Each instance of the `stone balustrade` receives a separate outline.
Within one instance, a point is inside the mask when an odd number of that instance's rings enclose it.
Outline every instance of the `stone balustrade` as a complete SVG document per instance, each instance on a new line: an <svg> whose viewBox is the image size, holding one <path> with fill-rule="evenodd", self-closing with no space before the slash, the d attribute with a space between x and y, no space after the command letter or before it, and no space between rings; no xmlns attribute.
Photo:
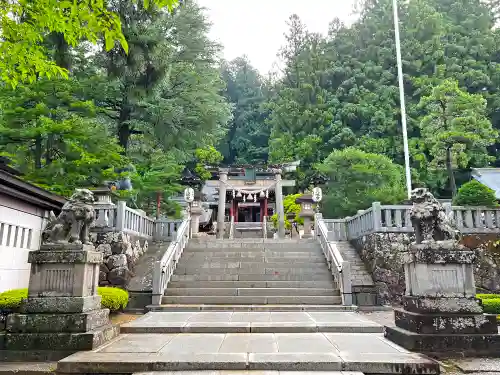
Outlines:
<svg viewBox="0 0 500 375"><path fill-rule="evenodd" d="M354 240L366 235L373 233L412 233L414 230L410 218L411 205L382 205L375 201L369 209L359 211L356 215L342 219L323 219L333 241L339 241ZM451 206L450 204L444 204L447 213L453 220L462 234L481 234L500 233L500 208Z"/></svg>

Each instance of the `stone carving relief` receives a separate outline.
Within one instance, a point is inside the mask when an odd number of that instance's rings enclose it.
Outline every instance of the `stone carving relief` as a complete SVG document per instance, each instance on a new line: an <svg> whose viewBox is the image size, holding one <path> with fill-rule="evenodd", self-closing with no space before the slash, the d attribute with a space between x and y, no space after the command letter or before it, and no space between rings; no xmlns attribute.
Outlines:
<svg viewBox="0 0 500 375"><path fill-rule="evenodd" d="M418 188L412 191L411 199L413 204L410 214L411 221L415 232L415 240L416 244L443 241L449 241L456 242L460 240L460 233L456 228L451 218L447 215L445 210L436 198L426 188Z"/></svg>
<svg viewBox="0 0 500 375"><path fill-rule="evenodd" d="M42 244L63 244L67 243L92 245L89 231L94 222L95 217L95 213L93 205L94 201L94 195L89 189L76 189L74 193L69 200L63 207L61 212L57 218L51 211L49 222L42 234Z"/></svg>

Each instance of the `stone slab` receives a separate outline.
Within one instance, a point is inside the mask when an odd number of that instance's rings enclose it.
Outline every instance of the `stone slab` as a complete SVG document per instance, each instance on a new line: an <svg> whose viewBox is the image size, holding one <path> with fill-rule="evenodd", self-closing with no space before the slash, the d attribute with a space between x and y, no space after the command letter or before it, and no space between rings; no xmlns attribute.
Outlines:
<svg viewBox="0 0 500 375"><path fill-rule="evenodd" d="M496 315L490 314L424 314L409 312L402 309L394 309L395 313L395 322L396 326L412 332L426 334L498 334L498 329Z"/></svg>
<svg viewBox="0 0 500 375"><path fill-rule="evenodd" d="M233 371L229 370L225 371L214 370L208 371L179 371L175 372L171 371L159 372L147 372L135 373L131 375L364 375L360 372L338 371L275 371L267 370L257 371L259 370Z"/></svg>
<svg viewBox="0 0 500 375"><path fill-rule="evenodd" d="M343 362L343 369L347 371L361 371L366 374L416 374L427 375L440 374L439 363L418 355L393 354L390 356L382 356L377 353L350 353L341 355Z"/></svg>
<svg viewBox="0 0 500 375"><path fill-rule="evenodd" d="M282 311L286 312L299 311L336 311L340 312L349 311L357 311L358 307L354 305L349 306L337 305L305 305L301 304L287 305L272 305L268 304L264 305L242 305L228 304L224 305L204 304L165 304L161 305L148 305L147 308L149 312L185 312L208 311L227 311L250 312L254 311L259 312L269 312Z"/></svg>
<svg viewBox="0 0 500 375"><path fill-rule="evenodd" d="M11 362L7 363L0 363L0 375L14 374L21 375L37 375L54 374L54 370L56 369L57 363L53 362L42 362L44 363L30 362L26 363L22 362Z"/></svg>
<svg viewBox="0 0 500 375"><path fill-rule="evenodd" d="M109 323L109 309L100 309L84 313L64 314L9 314L7 324L7 331L11 333L44 333L55 332L74 333L91 331Z"/></svg>
<svg viewBox="0 0 500 375"><path fill-rule="evenodd" d="M408 331L398 327L385 327L385 337L389 340L409 350L426 354L441 356L455 357L460 356L489 356L497 355L500 351L500 335L496 334L487 335L481 334L445 334L441 335L433 334L419 334Z"/></svg>
<svg viewBox="0 0 500 375"><path fill-rule="evenodd" d="M453 364L462 371L467 373L472 372L500 372L500 358L469 358L465 359L455 360L454 359Z"/></svg>
<svg viewBox="0 0 500 375"><path fill-rule="evenodd" d="M382 325L371 321L356 313L348 312L307 312L303 311L287 312L244 312L222 311L207 312L202 311L198 312L151 312L140 318L122 325L121 333L178 333L182 332L197 333L248 333L252 332L259 333L290 333L325 332L380 333L384 331Z"/></svg>
<svg viewBox="0 0 500 375"><path fill-rule="evenodd" d="M82 297L43 297L29 298L24 301L21 307L22 313L78 313L101 309L101 296L95 295L96 296Z"/></svg>

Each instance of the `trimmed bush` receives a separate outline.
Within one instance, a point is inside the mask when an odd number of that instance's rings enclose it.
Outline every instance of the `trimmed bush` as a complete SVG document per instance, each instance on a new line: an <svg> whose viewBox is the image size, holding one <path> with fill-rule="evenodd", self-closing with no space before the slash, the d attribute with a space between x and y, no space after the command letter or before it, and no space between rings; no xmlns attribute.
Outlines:
<svg viewBox="0 0 500 375"><path fill-rule="evenodd" d="M496 298L498 299L483 299L482 301L483 309L484 313L495 314L500 314L500 298Z"/></svg>
<svg viewBox="0 0 500 375"><path fill-rule="evenodd" d="M458 191L453 203L460 206L477 206L494 207L498 206L496 198L495 191L475 180L472 180L462 185Z"/></svg>
<svg viewBox="0 0 500 375"><path fill-rule="evenodd" d="M101 303L102 307L107 308L112 312L120 311L126 308L129 300L129 295L127 291L119 288L111 287L98 287L98 293L103 298Z"/></svg>
<svg viewBox="0 0 500 375"><path fill-rule="evenodd" d="M478 294L477 293L476 298L483 300L488 299L500 299L500 294Z"/></svg>
<svg viewBox="0 0 500 375"><path fill-rule="evenodd" d="M98 293L102 298L102 307L110 309L111 312L121 311L127 306L129 298L128 292L120 288L108 287L98 287ZM0 293L0 311L12 311L19 308L23 299L27 298L28 294L28 289L15 289Z"/></svg>
<svg viewBox="0 0 500 375"><path fill-rule="evenodd" d="M10 311L15 310L19 308L23 299L27 298L28 294L28 288L24 289L16 289L7 291L0 294L0 311Z"/></svg>

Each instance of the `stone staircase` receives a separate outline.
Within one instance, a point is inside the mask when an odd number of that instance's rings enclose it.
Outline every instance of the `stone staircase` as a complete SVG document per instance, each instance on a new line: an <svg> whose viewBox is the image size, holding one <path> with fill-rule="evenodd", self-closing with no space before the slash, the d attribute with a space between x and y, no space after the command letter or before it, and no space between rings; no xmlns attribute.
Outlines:
<svg viewBox="0 0 500 375"><path fill-rule="evenodd" d="M176 375L265 374L279 375L291 370L296 374L315 371L337 375L390 374L416 374L439 375L439 364L399 347L384 339L383 327L355 311L353 306L342 306L339 293L318 244L312 241L283 240L239 239L235 240L191 240L180 260L163 299L163 305L150 307L152 311L134 321L121 326L121 336L94 351L76 353L57 363L57 372L61 374L123 374Z"/></svg>
<svg viewBox="0 0 500 375"><path fill-rule="evenodd" d="M335 243L344 260L347 260L350 264L351 269L352 281L353 304L359 306L372 306L377 305L377 291L373 279L359 255L356 249L347 241L339 241Z"/></svg>
<svg viewBox="0 0 500 375"><path fill-rule="evenodd" d="M192 240L185 251L167 288L162 301L163 306L159 310L181 305L213 306L226 305L246 306L251 305L307 305L328 307L341 304L340 293L334 282L319 246L316 241L287 240L237 239L220 241L214 240Z"/></svg>

